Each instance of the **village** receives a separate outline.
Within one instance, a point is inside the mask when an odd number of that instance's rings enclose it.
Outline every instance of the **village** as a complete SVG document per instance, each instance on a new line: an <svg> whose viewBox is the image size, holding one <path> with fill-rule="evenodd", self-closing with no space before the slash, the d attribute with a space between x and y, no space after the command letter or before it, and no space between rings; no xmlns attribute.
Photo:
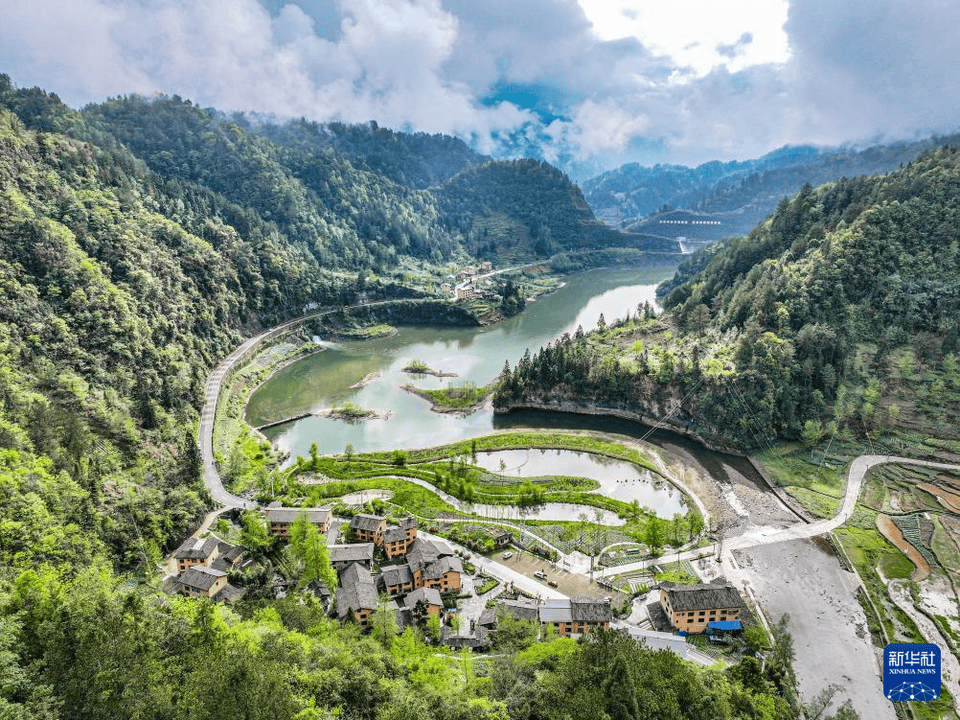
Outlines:
<svg viewBox="0 0 960 720"><path fill-rule="evenodd" d="M288 543L297 523L313 526L324 540L328 561L338 580L336 589L318 578L304 584L277 575L271 581L276 598L295 592L313 595L333 618L369 632L377 612L389 613L399 631L416 626L443 646L486 651L494 647L495 633L502 622L523 621L536 629L537 637L578 637L598 628L618 630L653 648L669 650L706 666L716 661L717 653L706 653L686 641L694 635L705 637L710 644L729 644L732 638L741 638L745 625L754 622L751 611L733 584L720 577L708 583L690 584L660 583L656 594L645 590L629 595L614 590L602 577L597 583L579 572L557 571L560 566L520 548L510 532L493 525L487 529L493 550L484 555L420 530L417 518L384 516L360 511L350 517L336 517L329 507L303 508L281 506L277 501L257 512L277 545ZM206 530L188 538L168 557L164 587L168 592L207 598L216 603L232 603L244 597L246 578L255 573L258 563L253 553ZM567 596L565 589L583 594Z"/></svg>

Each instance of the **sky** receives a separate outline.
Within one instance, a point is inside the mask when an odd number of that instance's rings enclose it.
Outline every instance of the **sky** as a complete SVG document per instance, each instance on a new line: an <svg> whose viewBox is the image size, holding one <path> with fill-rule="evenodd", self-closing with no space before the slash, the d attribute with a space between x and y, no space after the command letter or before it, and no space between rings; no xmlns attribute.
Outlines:
<svg viewBox="0 0 960 720"><path fill-rule="evenodd" d="M19 87L41 86L76 107L126 93L180 95L206 107L322 121L367 122L402 130L461 136L478 150L499 157L536 155L582 175L630 162L686 164L755 157L787 144L858 145L960 130L960 3L952 0L178 0L8 0L0 3L0 67Z"/></svg>

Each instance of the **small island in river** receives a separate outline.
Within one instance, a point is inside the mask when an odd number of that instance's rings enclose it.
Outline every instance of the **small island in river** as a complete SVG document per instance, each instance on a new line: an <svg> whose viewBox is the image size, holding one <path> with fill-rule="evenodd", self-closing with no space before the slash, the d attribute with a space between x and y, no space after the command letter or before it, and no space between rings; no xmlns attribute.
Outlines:
<svg viewBox="0 0 960 720"><path fill-rule="evenodd" d="M482 406L494 388L492 384L478 389L472 382L459 386L450 385L445 389L432 390L418 387L408 383L401 386L406 391L424 398L430 401L432 411L440 413L453 413L467 415L472 413Z"/></svg>
<svg viewBox="0 0 960 720"><path fill-rule="evenodd" d="M413 358L401 371L412 374L429 375L441 378L446 377L457 377L457 373L445 372L432 369L424 362L418 358Z"/></svg>
<svg viewBox="0 0 960 720"><path fill-rule="evenodd" d="M372 419L378 419L387 420L393 415L392 411L388 410L383 411L364 408L357 405L351 402L347 402L342 405L320 411L318 415L326 418L345 420L349 422L359 422Z"/></svg>

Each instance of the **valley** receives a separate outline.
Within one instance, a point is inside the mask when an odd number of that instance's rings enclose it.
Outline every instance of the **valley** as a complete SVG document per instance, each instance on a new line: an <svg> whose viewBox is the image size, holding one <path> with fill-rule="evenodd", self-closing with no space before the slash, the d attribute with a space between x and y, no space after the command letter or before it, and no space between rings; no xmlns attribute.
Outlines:
<svg viewBox="0 0 960 720"><path fill-rule="evenodd" d="M384 720L602 717L813 718L823 697L834 717L957 718L960 634L960 283L957 226L958 152L934 138L855 151L786 148L754 161L623 169L580 187L545 160L491 158L452 137L358 125L273 120L203 108L177 96L121 96L75 110L46 90L19 88L0 74L0 716L21 720L214 717ZM941 697L928 703L886 701L879 672L882 647L891 642L935 642L947 657ZM695 595L713 603L696 618L676 606Z"/></svg>

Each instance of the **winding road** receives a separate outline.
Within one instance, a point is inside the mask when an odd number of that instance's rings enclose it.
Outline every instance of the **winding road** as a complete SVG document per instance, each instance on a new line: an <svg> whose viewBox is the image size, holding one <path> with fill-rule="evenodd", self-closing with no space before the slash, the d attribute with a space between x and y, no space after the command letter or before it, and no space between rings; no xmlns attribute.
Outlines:
<svg viewBox="0 0 960 720"><path fill-rule="evenodd" d="M882 464L897 463L948 470L960 470L960 465L885 455L862 455L854 459L849 468L844 498L839 510L833 518L807 523L801 522L786 528L756 527L741 535L724 539L722 553L733 563L733 550L741 550L793 540L809 539L835 530L852 517L861 491L866 473L872 468ZM214 501L226 508L256 508L258 504L235 495L225 489L217 468L213 450L213 432L218 401L226 377L235 365L266 340L278 336L290 328L307 321L335 311L328 309L286 322L247 340L239 346L215 368L208 378L205 387L205 400L199 423L198 437L203 465L204 481ZM493 560L476 556L474 561L478 566L505 581L513 582L517 586L539 591L542 596L564 595L538 585L534 587L530 579ZM599 575L609 577L647 568L658 560L649 560L605 569ZM692 560L702 556L702 549L694 549L677 554L677 560ZM957 667L948 663L951 686L955 690ZM898 605L905 606L906 602L898 595L897 588L890 588L890 595ZM930 628L918 622L918 626L927 630L924 635L928 641L943 640L938 637L928 637ZM384 304L392 301L379 301L371 304ZM212 520L217 510L207 517Z"/></svg>
<svg viewBox="0 0 960 720"><path fill-rule="evenodd" d="M927 461L903 457L882 455L862 455L854 459L849 469L846 490L841 508L834 517L809 523L798 523L787 528L757 527L739 536L723 539L723 552L739 550L793 540L813 538L836 529L845 523L853 514L866 472L879 464L898 463L950 470L960 470L960 465ZM601 575L612 576L644 569L658 563L658 558L604 569ZM705 552L700 548L679 553L678 559L684 560L698 559Z"/></svg>
<svg viewBox="0 0 960 720"><path fill-rule="evenodd" d="M224 380L236 364L254 350L263 342L279 335L299 324L330 314L339 310L388 304L396 300L383 300L373 302L323 310L291 320L268 330L243 342L212 371L205 385L205 398L199 421L198 438L202 460L204 481L215 502L228 508L256 508L258 504L230 493L225 489L217 468L213 446L213 433L216 416L216 410Z"/></svg>

